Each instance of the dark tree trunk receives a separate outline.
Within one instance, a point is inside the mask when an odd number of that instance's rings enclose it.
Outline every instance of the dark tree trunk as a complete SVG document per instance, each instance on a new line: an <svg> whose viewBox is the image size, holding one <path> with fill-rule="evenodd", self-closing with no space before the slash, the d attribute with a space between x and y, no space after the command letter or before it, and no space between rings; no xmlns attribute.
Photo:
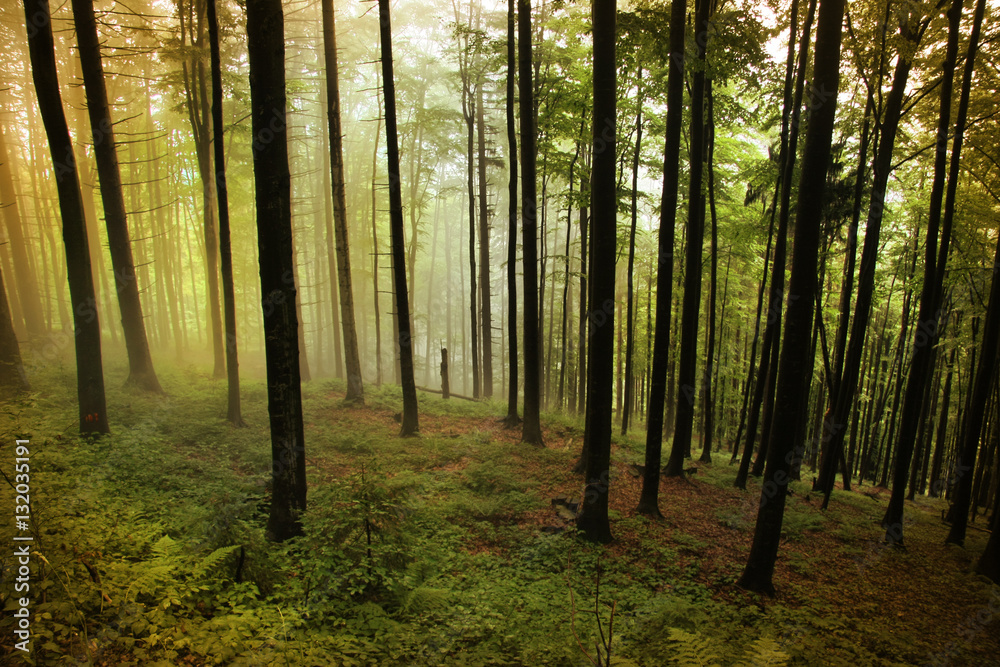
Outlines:
<svg viewBox="0 0 1000 667"><path fill-rule="evenodd" d="M664 155L664 170L658 236L655 327L651 367L645 451L645 465L641 495L637 508L638 512L656 517L662 516L658 506L658 498L671 328L671 314L673 282L675 225L678 194L681 133L683 117L684 64L686 0L671 0L671 7L667 93L667 110Z"/></svg>
<svg viewBox="0 0 1000 667"><path fill-rule="evenodd" d="M604 543L612 541L608 515L608 501L610 481L610 451L612 428L612 398L614 335L613 309L615 294L615 282L617 193L615 185L616 139L616 0L595 0L592 11L594 52L593 77L594 104L593 141L593 266L600 267L592 282L592 304L600 304L609 318L601 323L592 320L589 333L589 365L591 374L588 393L585 437L587 450L585 495L576 524L589 541Z"/></svg>
<svg viewBox="0 0 1000 667"><path fill-rule="evenodd" d="M57 185L74 326L80 430L84 434L109 432L102 363L100 328L97 312L82 198L75 158L59 90L48 0L24 0L32 76L40 111L48 139Z"/></svg>
<svg viewBox="0 0 1000 667"><path fill-rule="evenodd" d="M510 172L508 187L507 285L508 291L508 306L507 325L509 377L508 386L508 407L504 425L514 428L520 421L518 410L518 372L516 251L517 243L517 199L518 161L516 127L514 107L515 99L516 42L515 34L516 30L515 8L516 0L508 0L507 27L507 58L505 110Z"/></svg>
<svg viewBox="0 0 1000 667"><path fill-rule="evenodd" d="M294 275L291 215L291 192L287 145L284 20L280 0L248 0L246 7L252 117L254 178L268 392L268 404L272 457L272 496L267 532L269 538L280 542L301 533L300 516L306 509L306 466L300 378L298 323L296 304L298 299Z"/></svg>
<svg viewBox="0 0 1000 667"><path fill-rule="evenodd" d="M14 393L31 390L25 373L9 307L2 271L0 271L0 386L6 395L8 391Z"/></svg>
<svg viewBox="0 0 1000 667"><path fill-rule="evenodd" d="M127 382L147 391L162 393L151 360L135 271L121 182L113 124L111 119L101 60L100 47L92 0L73 0L72 3L88 109L100 182L101 192L120 312L129 363L129 374Z"/></svg>
<svg viewBox="0 0 1000 667"><path fill-rule="evenodd" d="M711 256L708 335L707 346L707 359L704 378L703 393L703 434L702 453L699 460L703 463L711 463L714 425L713 414L714 406L712 396L716 330L717 275L718 269L718 230L714 191L714 114L711 78L706 83L708 125L707 136L708 201L710 209L711 233L710 252Z"/></svg>
<svg viewBox="0 0 1000 667"><path fill-rule="evenodd" d="M477 132L479 157L478 164L479 188L479 252L480 322L482 334L480 340L482 359L482 397L491 399L493 394L492 328L490 282L490 258L486 168L486 150L485 117L482 88L484 82L480 81L477 86Z"/></svg>
<svg viewBox="0 0 1000 667"><path fill-rule="evenodd" d="M588 272L590 268L588 244L589 238L589 174L585 159L581 174L580 183L581 205L579 222L580 228L581 254L579 310L578 370L578 383L576 411L580 415L585 415L586 392L588 375L586 350L587 332L589 320L588 313L589 303ZM582 114L586 118L586 108Z"/></svg>
<svg viewBox="0 0 1000 667"><path fill-rule="evenodd" d="M520 105L520 132L522 144L521 160L522 170L522 251L524 306L524 328L523 332L525 384L524 388L525 400L522 439L528 444L543 445L540 421L540 352L537 237L536 140L532 62L531 6L529 0L518 0L518 50Z"/></svg>
<svg viewBox="0 0 1000 667"><path fill-rule="evenodd" d="M663 472L668 476L683 476L683 459L690 450L695 410L697 353L701 291L704 226L703 185L705 134L704 112L705 88L705 68L708 33L709 0L696 0L694 30L697 46L698 62L691 79L690 172L684 291L681 323L676 420L670 456Z"/></svg>
<svg viewBox="0 0 1000 667"><path fill-rule="evenodd" d="M382 80L384 94L389 186L391 246L394 290L399 331L397 340L399 355L403 401L403 411L400 435L404 437L415 435L419 431L417 398L414 376L409 301L407 290L404 239L395 92L393 70L390 13L388 0L379 0Z"/></svg>
<svg viewBox="0 0 1000 667"><path fill-rule="evenodd" d="M826 99L813 105L806 138L799 189L811 195L800 198L797 211L789 293L801 296L788 301L775 404L775 420L782 424L793 424L806 407L803 402L811 376L800 371L808 367L817 285L817 263L822 217L822 195L825 189L839 82L840 44L845 0L821 0L817 24L813 84L816 90L827 91ZM783 428L772 431L768 447L768 456L753 543L746 567L738 583L744 589L774 595L772 578L780 540L790 464L794 457L801 457L802 443L795 443L796 428Z"/></svg>
<svg viewBox="0 0 1000 667"><path fill-rule="evenodd" d="M957 345L951 351L948 362L948 366L942 399L942 406L938 418L936 440L929 478L929 496L937 499L941 494L941 484L940 477L946 444L946 440L953 374ZM957 327L957 321L953 326Z"/></svg>
<svg viewBox="0 0 1000 667"><path fill-rule="evenodd" d="M991 533L985 549L976 566L976 572L988 578L996 584L1000 584L1000 494L997 494L994 504L991 525Z"/></svg>
<svg viewBox="0 0 1000 667"><path fill-rule="evenodd" d="M825 415L823 430L825 442L821 458L820 485L827 503L832 492L836 469L846 432L847 418L857 385L865 337L871 313L871 305L874 293L874 276L879 253L881 227L885 212L886 188L893 164L892 153L902 113L902 108L913 58L904 52L897 58L890 90L885 99L884 110L879 127L879 138L873 169L873 180L867 218L865 237L857 281L857 293L849 340L843 363L843 374L832 383L838 390L832 409ZM900 30L904 50L917 49L927 23L914 25L915 17L908 14L901 19Z"/></svg>
<svg viewBox="0 0 1000 667"><path fill-rule="evenodd" d="M475 104L472 96L469 71L469 46L467 37L463 53L460 57L460 72L462 80L462 112L466 123L467 137L467 175L469 238L469 265L470 285L469 289L470 301L469 307L472 354L472 367L473 379L472 396L478 399L480 395L480 364L478 310L478 298L475 241L476 233L474 140L475 136Z"/></svg>
<svg viewBox="0 0 1000 667"><path fill-rule="evenodd" d="M889 543L902 545L903 539L902 525L904 500L917 426L923 407L924 389L934 364L934 355L942 314L943 281L948 257L955 204L955 190L959 176L959 164L970 94L972 75L985 6L982 0L977 5L972 32L969 41L953 143L947 198L942 216L941 203L944 192L954 68L957 56L963 0L954 0L949 11L949 36L942 77L940 114L935 157L935 173L930 202L931 206L925 248L925 273L907 388L903 406L894 470L892 495L882 523ZM953 522L948 541L961 544L964 538L964 516ZM975 448L963 450L961 461L975 461ZM986 372L986 396L988 396L993 356ZM980 363L988 356L987 349L996 354L996 337L991 348L985 348ZM969 480L960 480L959 499L963 499L963 490ZM990 322L988 318L983 343L990 337ZM974 407L969 423L974 425L976 417ZM969 446L971 433L966 432L965 447ZM938 249L938 232L939 222L941 241ZM979 430L975 430L975 439L979 438Z"/></svg>
<svg viewBox="0 0 1000 667"><path fill-rule="evenodd" d="M627 275L627 296L626 341L623 407L621 421L621 432L623 436L627 434L634 393L633 382L634 330L634 278L635 240L637 217L638 171L642 136L642 67L640 66L637 73L638 87L637 95L638 101L638 110L636 116L636 139L633 156L632 169L631 218Z"/></svg>
<svg viewBox="0 0 1000 667"><path fill-rule="evenodd" d="M228 392L227 420L238 427L243 425L241 413L234 284L227 185L225 167L223 114L222 109L223 99L217 5L218 0L208 0L209 37L211 53L212 101L212 116L216 187L219 205L219 229L223 295Z"/></svg>
<svg viewBox="0 0 1000 667"><path fill-rule="evenodd" d="M336 285L339 289L340 319L342 325L347 377L346 401L364 403L362 375L353 302L353 292L348 233L344 159L343 154L335 18L333 0L322 0L324 51L326 76L328 128L330 141L330 157L334 211L334 230L336 250ZM336 289L331 275L331 290Z"/></svg>

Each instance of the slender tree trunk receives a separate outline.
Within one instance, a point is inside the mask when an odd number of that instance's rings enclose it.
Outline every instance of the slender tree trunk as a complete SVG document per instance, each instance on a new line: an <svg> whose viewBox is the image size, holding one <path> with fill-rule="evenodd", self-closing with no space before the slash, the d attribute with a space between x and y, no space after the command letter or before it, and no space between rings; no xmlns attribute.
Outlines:
<svg viewBox="0 0 1000 667"><path fill-rule="evenodd" d="M410 326L409 299L407 289L398 141L396 118L396 104L393 71L389 0L379 0L382 78L385 108L390 206L390 225L394 286L399 332L397 342L399 350L403 403L403 411L400 435L404 437L414 435L419 429Z"/></svg>
<svg viewBox="0 0 1000 667"><path fill-rule="evenodd" d="M926 240L925 273L906 395L904 401L894 470L892 494L882 524L886 531L886 541L902 545L903 504L916 431L922 409L924 389L934 362L934 355L942 314L943 281L948 257L953 219L961 150L966 122L972 76L985 5L983 0L977 3L973 27L969 41L952 150L950 179L943 217L941 207L944 192L954 68L958 50L958 39L961 26L962 0L954 0L949 11L949 37L942 78L940 115L935 158L935 173L931 196L931 207ZM952 523L948 542L962 544L965 516ZM975 461L975 450L965 449L961 461ZM960 481L959 498L963 500L967 481ZM989 377L993 370L991 359L986 379L988 396ZM983 342L991 335L988 318ZM942 239L938 249L938 228L940 222ZM994 337L992 353L996 354L996 341ZM988 356L985 349L980 363ZM967 433L965 447L970 446ZM976 423L974 414L969 424Z"/></svg>
<svg viewBox="0 0 1000 667"><path fill-rule="evenodd" d="M585 415L585 408L588 374L586 349L588 324L589 320L588 313L588 272L590 268L588 244L589 238L589 221L588 217L589 205L589 171L585 166L581 171L580 185L581 203L579 220L581 245L580 268L579 320L578 359L578 383L576 409L577 415ZM582 114L586 117L586 108Z"/></svg>
<svg viewBox="0 0 1000 667"><path fill-rule="evenodd" d="M338 64L337 56L335 17L333 0L322 0L324 54L326 70L327 109L334 210L334 222L336 249L337 287L339 287L340 321L342 325L347 378L346 401L364 403L362 375L356 328L348 232L344 160L343 156ZM331 275L331 291L335 288Z"/></svg>
<svg viewBox="0 0 1000 667"><path fill-rule="evenodd" d="M228 389L227 421L237 426L243 425L241 414L235 302L227 184L225 167L223 114L222 109L223 99L219 34L216 7L218 0L207 0L211 59L212 95L212 117L216 188L219 205L219 227L224 313L226 336L226 354Z"/></svg>
<svg viewBox="0 0 1000 667"><path fill-rule="evenodd" d="M101 60L100 47L92 0L73 0L73 13L80 50L81 63L101 188L101 192L120 312L129 362L129 374L127 382L147 391L163 393L155 373L150 355L127 223L113 124L111 119Z"/></svg>
<svg viewBox="0 0 1000 667"><path fill-rule="evenodd" d="M671 310L673 295L674 241L679 179L680 143L683 115L685 29L686 0L672 0L669 39L669 55L667 90L667 112L664 151L664 173L661 199L657 259L655 331L652 353L643 482L637 512L656 517L662 516L658 506L658 498L671 328Z"/></svg>
<svg viewBox="0 0 1000 667"><path fill-rule="evenodd" d="M376 353L376 386L381 385L383 380L382 373L381 317L379 290L379 259L380 255L378 239L377 218L377 206L376 189L378 148L382 116L380 103L376 125L372 162L371 201L371 216L373 249L372 254L373 293L375 325ZM381 95L377 96L381 99Z"/></svg>
<svg viewBox="0 0 1000 667"><path fill-rule="evenodd" d="M595 0L593 7L594 70L593 75L594 104L593 143L594 148L593 245L594 266L601 266L601 276L593 282L592 301L608 311L608 322L592 322L589 335L591 379L589 383L585 435L588 449L585 496L576 526L592 542L606 543L612 540L608 516L608 500L610 481L610 452L612 425L613 321L613 302L615 295L615 277L617 197L615 185L616 135L616 63L615 54L616 0Z"/></svg>
<svg viewBox="0 0 1000 667"><path fill-rule="evenodd" d="M801 296L788 301L776 394L775 417L778 423L791 424L807 407L802 403L811 377L800 370L809 367L810 338L817 287L817 260L822 219L822 197L826 183L839 82L840 44L845 0L820 0L813 79L814 89L828 92L827 99L812 106L798 190L811 196L799 198L795 228L794 248L788 292ZM781 533L790 464L794 458L801 458L803 443L796 443L796 428L773 430L768 445L769 452L753 542L745 570L738 583L742 588L770 595L775 594L772 579Z"/></svg>
<svg viewBox="0 0 1000 667"><path fill-rule="evenodd" d="M507 27L507 46L506 97L505 104L507 136L509 149L508 219L507 256L507 279L508 299L507 332L509 369L507 414L505 420L505 426L512 428L520 422L518 411L518 370L516 253L517 239L517 199L518 161L516 127L514 108L515 98L516 45L515 40L516 25L515 12L516 0L508 0Z"/></svg>
<svg viewBox="0 0 1000 667"><path fill-rule="evenodd" d="M697 39L698 64L691 78L690 172L685 281L681 325L681 342L679 361L676 423L670 457L664 470L667 476L683 476L683 460L690 447L692 437L696 389L696 370L702 274L704 216L702 190L704 167L705 128L704 117L706 51L709 31L709 0L696 0L694 28Z"/></svg>
<svg viewBox="0 0 1000 667"><path fill-rule="evenodd" d="M56 178L67 263L67 270L74 325L80 431L85 434L110 432L106 407L99 322L97 313L82 199L75 158L59 90L48 0L23 0L25 12L32 74L39 107L47 135Z"/></svg>
<svg viewBox="0 0 1000 667"><path fill-rule="evenodd" d="M703 416L704 420L702 453L699 460L703 463L711 463L711 455L714 431L712 390L716 332L716 310L718 259L718 229L714 188L714 137L715 133L712 82L710 78L706 83L708 123L707 136L708 199L710 209L711 231L711 256L708 337L707 346L707 358L703 389Z"/></svg>
<svg viewBox="0 0 1000 667"><path fill-rule="evenodd" d="M927 23L916 24L916 17L909 13L900 20L900 32L903 42L894 70L891 88L885 99L873 169L873 179L863 248L857 281L857 292L848 345L844 358L842 376L834 381L834 386L838 389L833 409L824 417L824 449L821 461L820 486L825 496L824 504L828 503L846 430L848 412L857 386L864 341L871 313L871 305L874 294L874 277L879 251L881 227L886 207L885 203L888 179L892 168L892 153L902 113L902 108L913 58L906 52L917 49Z"/></svg>
<svg viewBox="0 0 1000 667"><path fill-rule="evenodd" d="M482 366L482 394L484 398L493 398L492 329L490 284L490 258L486 168L486 156L485 115L483 102L482 81L477 84L477 98L476 103L479 158L478 166L479 184L479 276L481 317L480 322L482 331L481 340Z"/></svg>
<svg viewBox="0 0 1000 667"><path fill-rule="evenodd" d="M260 271L268 387L268 406L272 451L272 495L267 534L273 541L283 541L301 533L300 516L306 509L306 472L299 357L299 322L296 309L298 297L294 275L291 212L291 193L287 143L284 22L280 0L248 0L246 8L252 114L254 172Z"/></svg>
<svg viewBox="0 0 1000 667"><path fill-rule="evenodd" d="M940 497L942 484L940 478L944 453L946 446L946 440L954 365L957 349L957 345L952 348L949 358L947 372L942 399L942 406L938 418L936 441L929 480L929 496L935 498Z"/></svg>
<svg viewBox="0 0 1000 667"><path fill-rule="evenodd" d="M625 386L621 424L621 432L623 436L627 434L634 393L633 388L634 324L634 291L633 278L635 254L635 240L637 217L638 172L642 133L642 103L643 99L642 80L642 68L640 65L637 76L637 100L638 108L636 116L636 139L633 156L632 169L631 219L629 242L629 255L627 271L627 298L625 372Z"/></svg>
<svg viewBox="0 0 1000 667"><path fill-rule="evenodd" d="M525 443L543 445L540 421L540 351L538 289L537 217L538 213L536 189L536 133L534 113L530 0L518 0L518 49L520 105L520 130L522 145L521 159L522 171L522 254L524 301L524 329L523 340L524 350L525 400L522 438Z"/></svg>

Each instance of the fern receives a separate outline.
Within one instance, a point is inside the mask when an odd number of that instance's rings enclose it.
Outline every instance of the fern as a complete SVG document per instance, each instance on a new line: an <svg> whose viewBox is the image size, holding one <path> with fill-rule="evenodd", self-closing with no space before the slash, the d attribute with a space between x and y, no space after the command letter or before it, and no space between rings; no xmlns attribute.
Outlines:
<svg viewBox="0 0 1000 667"><path fill-rule="evenodd" d="M678 628L670 628L669 632L671 643L671 648L675 651L674 660L675 664L682 665L686 667L707 667L722 664L716 651L717 647L709 637L702 635L687 632Z"/></svg>
<svg viewBox="0 0 1000 667"><path fill-rule="evenodd" d="M766 637L762 637L755 640L750 646L747 651L747 659L738 664L747 667L783 667L788 664L791 657L789 654L781 650L781 644L772 638Z"/></svg>

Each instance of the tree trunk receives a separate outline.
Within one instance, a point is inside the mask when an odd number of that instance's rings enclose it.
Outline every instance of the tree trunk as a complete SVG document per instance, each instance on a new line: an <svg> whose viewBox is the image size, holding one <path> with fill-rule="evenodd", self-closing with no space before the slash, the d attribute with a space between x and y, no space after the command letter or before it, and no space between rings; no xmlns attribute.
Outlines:
<svg viewBox="0 0 1000 667"><path fill-rule="evenodd" d="M291 193L287 143L284 22L280 0L249 0L246 5L253 140L253 156L258 240L272 455L272 497L267 529L269 539L280 542L301 533L300 516L306 509L306 465L300 379L298 321L296 306L298 299L294 273L291 214Z"/></svg>
<svg viewBox="0 0 1000 667"><path fill-rule="evenodd" d="M516 29L515 10L516 0L508 0L507 27L507 51L506 96L505 104L510 174L508 186L507 286L508 294L507 337L509 350L508 357L509 370L507 414L505 420L505 425L512 428L520 422L518 411L518 370L516 253L517 239L517 196L518 162L516 128L514 111L516 54L515 33Z"/></svg>
<svg viewBox="0 0 1000 667"><path fill-rule="evenodd" d="M219 204L219 230L226 339L226 354L228 389L227 421L237 426L243 425L241 414L235 303L227 183L226 179L224 145L224 129L222 108L223 100L219 35L216 7L218 0L208 0L208 18L211 55L212 97L212 117L216 188Z"/></svg>
<svg viewBox="0 0 1000 667"><path fill-rule="evenodd" d="M403 398L403 413L400 435L404 437L415 435L419 430L417 398L414 376L409 304L406 279L406 272L397 126L395 90L393 72L390 13L388 0L379 0L382 78L385 108L390 206L390 226L394 288L397 312L399 357Z"/></svg>
<svg viewBox="0 0 1000 667"><path fill-rule="evenodd" d="M520 107L520 132L522 144L521 160L522 170L522 255L524 302L524 321L523 340L524 350L525 400L522 438L524 442L541 446L543 442L540 421L540 352L538 288L536 164L536 138L532 62L531 8L529 0L518 0L518 48Z"/></svg>
<svg viewBox="0 0 1000 667"><path fill-rule="evenodd" d="M481 339L482 369L482 397L491 399L493 395L492 331L490 282L490 262L489 229L486 174L485 118L482 89L483 81L477 84L477 98L476 103L479 158L478 165L479 187L479 278L481 315L480 322L482 332Z"/></svg>
<svg viewBox="0 0 1000 667"><path fill-rule="evenodd" d="M959 164L970 94L972 75L985 6L983 0L978 2L968 46L951 158L947 200L942 218L941 202L944 191L954 67L956 62L963 0L954 0L949 11L949 37L942 78L940 115L935 158L935 171L925 253L925 271L919 315L916 323L913 354L901 419L891 498L882 525L887 530L886 539L893 544L902 544L903 506L916 431L923 405L924 388L932 369L942 313L943 280L947 261L954 216L955 190L959 176ZM961 544L964 538L965 516L953 522L948 541ZM965 449L961 461L975 461L975 451ZM989 378L993 370L991 358L986 380L988 397ZM959 500L963 495L967 480L962 480L959 489ZM983 342L991 335L988 318ZM941 241L938 249L938 222L941 226ZM991 352L996 355L996 337ZM985 349L980 363L988 356ZM972 414L970 424L974 424L976 416ZM970 440L966 432L966 448Z"/></svg>
<svg viewBox="0 0 1000 667"><path fill-rule="evenodd" d="M828 503L846 430L848 412L857 386L864 341L871 313L871 305L874 293L874 276L879 253L881 227L885 212L886 188L893 164L892 153L902 114L902 108L912 61L908 53L916 51L927 23L914 25L915 15L904 15L900 20L900 31L903 42L894 70L891 88L885 100L875 161L873 165L873 180L867 218L865 237L857 281L857 293L848 346L844 358L842 376L833 382L838 391L833 409L828 411L824 418L824 449L821 459L820 486Z"/></svg>
<svg viewBox="0 0 1000 667"><path fill-rule="evenodd" d="M697 37L698 62L691 79L690 172L687 234L686 265L681 325L681 343L679 355L677 414L671 453L663 474L670 476L683 476L683 458L690 449L692 436L696 391L696 372L702 273L704 225L704 211L702 194L705 150L705 132L704 115L706 50L709 32L709 0L696 0L694 30Z"/></svg>
<svg viewBox="0 0 1000 667"><path fill-rule="evenodd" d="M595 0L592 11L594 52L593 69L594 109L593 138L593 176L594 182L593 207L593 265L600 268L600 275L594 274L592 301L607 311L608 321L590 323L589 346L591 376L588 391L585 437L588 451L585 495L576 525L591 542L607 543L612 540L608 516L608 500L610 481L610 458L612 423L612 395L614 336L613 308L615 295L615 280L617 195L615 186L616 134L616 63L615 54L616 0Z"/></svg>
<svg viewBox="0 0 1000 667"><path fill-rule="evenodd" d="M808 127L798 192L811 194L798 200L789 293L801 296L788 301L775 404L775 420L782 424L794 424L796 416L806 410L803 400L811 376L800 371L808 367L817 283L817 260L822 219L822 196L825 189L839 82L840 44L845 0L822 0L819 7L813 81L814 90L826 91L827 97L813 105ZM789 471L793 459L801 456L803 445L795 442L796 428L783 428L772 431L768 447L768 457L752 548L738 585L752 591L774 595L772 577L780 541Z"/></svg>
<svg viewBox="0 0 1000 667"><path fill-rule="evenodd" d="M706 354L707 358L703 390L703 415L704 419L702 453L699 460L703 463L711 463L711 456L714 426L713 415L714 404L712 398L714 357L715 353L718 252L718 229L714 188L714 138L715 134L712 83L710 78L706 83L708 123L707 136L708 200L710 208L711 232L711 254L708 337Z"/></svg>
<svg viewBox="0 0 1000 667"><path fill-rule="evenodd" d="M150 355L127 223L113 124L111 119L101 60L100 47L92 0L72 0L73 12L80 52L81 64L101 189L102 198L120 312L129 363L129 375L126 383L154 393L163 393L156 376Z"/></svg>
<svg viewBox="0 0 1000 667"><path fill-rule="evenodd" d="M335 19L333 0L322 0L324 52L326 71L328 129L330 141L330 153L336 249L337 284L339 288L340 320L342 325L347 378L346 400L363 404L364 400L361 365L357 339L348 235L344 160L343 156L338 63L337 58ZM331 289L334 280L331 275Z"/></svg>
<svg viewBox="0 0 1000 667"><path fill-rule="evenodd" d="M686 0L671 0L671 9L667 95L667 110L664 151L664 173L661 199L657 259L655 330L651 366L643 481L640 499L636 511L655 517L662 517L658 505L658 496L670 343L674 256L674 241L679 178L680 144L683 114L685 27Z"/></svg>
<svg viewBox="0 0 1000 667"><path fill-rule="evenodd" d="M627 435L634 393L633 386L634 326L634 280L635 240L637 217L638 172L642 134L642 110L643 92L641 83L642 79L642 67L640 65L637 76L637 100L638 108L636 116L636 139L633 156L632 169L631 222L629 240L629 254L627 272L627 303L625 369L625 385L621 426L622 437Z"/></svg>
<svg viewBox="0 0 1000 667"><path fill-rule="evenodd" d="M376 193L378 146L381 129L381 104L379 104L379 112L376 122L375 138L372 159L371 208L372 241L373 245L372 258L373 293L375 324L376 354L376 386L382 385L382 374L381 315L379 293L379 260L380 254L379 249L377 223L377 202Z"/></svg>
<svg viewBox="0 0 1000 667"><path fill-rule="evenodd" d="M942 399L942 406L939 414L935 446L929 479L929 496L935 498L940 497L942 483L940 477L945 449L951 393L954 366L957 349L957 345L952 348L949 358L947 372Z"/></svg>
<svg viewBox="0 0 1000 667"><path fill-rule="evenodd" d="M74 325L80 431L85 434L110 432L106 407L99 322L97 313L82 199L74 154L59 90L48 0L24 0L32 74L39 107L47 135L56 178L67 264L67 274L73 307L72 314Z"/></svg>

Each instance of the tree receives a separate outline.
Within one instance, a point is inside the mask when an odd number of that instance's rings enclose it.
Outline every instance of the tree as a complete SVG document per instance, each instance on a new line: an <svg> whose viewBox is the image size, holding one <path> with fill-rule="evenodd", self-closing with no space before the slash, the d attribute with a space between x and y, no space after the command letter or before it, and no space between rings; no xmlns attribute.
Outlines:
<svg viewBox="0 0 1000 667"><path fill-rule="evenodd" d="M12 320L2 273L0 269L0 388L16 393L30 389L21 358L20 351Z"/></svg>
<svg viewBox="0 0 1000 667"><path fill-rule="evenodd" d="M73 0L72 5L98 172L121 319L129 362L129 374L127 382L147 391L162 393L151 359L135 271L119 168L113 122L111 118L101 61L100 46L94 14L93 0Z"/></svg>
<svg viewBox="0 0 1000 667"><path fill-rule="evenodd" d="M644 471L642 489L637 511L649 515L659 517L658 496L670 342L672 293L673 287L673 255L678 192L681 133L683 117L684 65L684 18L686 11L686 0L672 0L670 12L666 132L664 148L664 170L658 236L655 327L650 379Z"/></svg>
<svg viewBox="0 0 1000 667"><path fill-rule="evenodd" d="M206 267L207 301L210 345L213 351L214 366L213 375L221 378L225 373L225 352L223 340L223 323L220 315L218 231L216 227L216 204L215 179L212 167L212 154L209 126L211 121L203 54L205 34L204 18L204 0L178 0L178 10L183 84L187 109L195 145L197 162L202 185L202 204L204 243Z"/></svg>
<svg viewBox="0 0 1000 667"><path fill-rule="evenodd" d="M676 424L671 453L663 473L669 476L683 476L683 459L691 448L696 390L696 371L701 291L704 230L704 200L702 194L705 151L705 130L704 115L706 50L709 32L709 0L696 0L694 27L698 58L691 80L690 177L689 186L687 236L679 361Z"/></svg>
<svg viewBox="0 0 1000 667"><path fill-rule="evenodd" d="M516 48L515 37L516 23L514 7L517 0L508 0L507 27L507 45L506 100L505 104L507 137L508 138L510 174L508 188L507 284L508 292L508 307L507 330L509 354L508 406L505 424L509 427L514 427L521 421L518 412L518 371L516 254L517 240L517 199L518 163L516 125L514 109L515 93Z"/></svg>
<svg viewBox="0 0 1000 667"><path fill-rule="evenodd" d="M215 182L218 201L220 250L223 290L228 395L227 420L234 425L242 426L236 320L229 210L225 163L223 114L222 109L223 99L217 4L219 0L207 0L212 84L212 120L214 157L216 166Z"/></svg>
<svg viewBox="0 0 1000 667"><path fill-rule="evenodd" d="M608 516L608 500L610 481L610 454L612 427L614 332L615 271L617 225L616 154L616 100L617 86L615 48L616 24L616 0L595 0L593 7L594 74L593 171L592 230L593 265L591 291L592 302L607 312L607 319L600 322L592 321L589 331L588 346L590 375L585 432L587 458L585 495L576 525L590 541L604 543L612 541Z"/></svg>
<svg viewBox="0 0 1000 667"><path fill-rule="evenodd" d="M39 107L47 137L56 177L74 325L80 431L85 434L101 434L109 432L104 386L99 319L97 313L83 205L76 163L60 95L48 0L24 0L32 75Z"/></svg>
<svg viewBox="0 0 1000 667"><path fill-rule="evenodd" d="M525 398L522 437L524 442L540 446L543 442L540 421L540 342L539 329L537 227L538 214L536 180L536 137L532 61L531 0L518 0L518 49L521 152L522 190L522 255L524 300L523 313L524 372L525 378L524 392Z"/></svg>
<svg viewBox="0 0 1000 667"><path fill-rule="evenodd" d="M346 400L364 403L360 356L356 331L347 221L345 174L342 140L341 116L335 21L333 0L322 0L324 50L326 76L328 127L330 142L330 155L335 222L337 276L347 375L347 385Z"/></svg>
<svg viewBox="0 0 1000 667"><path fill-rule="evenodd" d="M780 424L793 424L804 409L811 374L801 372L811 366L811 335L818 283L817 268L823 200L830 160L832 135L836 113L844 0L821 0L817 25L813 83L815 91L825 91L822 100L817 96L812 101L798 191L811 194L798 200L789 294L798 296L788 300L778 371L774 420ZM773 429L769 439L767 460L753 542L746 566L738 584L745 589L770 595L775 594L772 579L780 538L790 467L795 456L801 458L804 446L795 442L799 430L794 428Z"/></svg>
<svg viewBox="0 0 1000 667"><path fill-rule="evenodd" d="M286 108L284 19L280 0L249 0L246 5L253 142L253 157L262 302L263 310L269 412L272 452L272 495L267 531L270 540L282 541L301 533L300 516L306 509L305 450L299 363L298 319L296 312L297 294L293 262L290 176L288 162Z"/></svg>
<svg viewBox="0 0 1000 667"><path fill-rule="evenodd" d="M637 73L638 88L637 93L636 138L633 156L632 169L631 217L627 274L627 295L625 381L623 408L621 422L621 431L623 436L627 434L633 398L634 317L634 282L633 275L634 269L637 210L638 169L640 156L642 135L642 110L643 92L641 84L642 78L642 67L640 66Z"/></svg>
<svg viewBox="0 0 1000 667"><path fill-rule="evenodd" d="M407 289L398 142L395 88L393 70L389 0L379 0L382 79L385 109L390 207L390 222L393 281L399 331L397 340L399 355L403 401L403 410L400 435L404 437L414 435L419 430L415 381L414 376L409 304Z"/></svg>

